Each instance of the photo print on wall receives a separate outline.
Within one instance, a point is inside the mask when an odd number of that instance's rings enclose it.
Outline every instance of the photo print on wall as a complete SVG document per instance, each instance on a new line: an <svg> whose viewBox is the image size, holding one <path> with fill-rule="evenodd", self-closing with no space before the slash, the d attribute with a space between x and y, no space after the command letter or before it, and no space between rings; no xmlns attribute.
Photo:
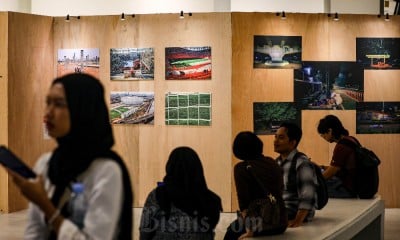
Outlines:
<svg viewBox="0 0 400 240"><path fill-rule="evenodd" d="M70 73L84 73L89 74L99 79L100 56L98 48L79 48L77 49L58 49L57 66L57 77Z"/></svg>
<svg viewBox="0 0 400 240"><path fill-rule="evenodd" d="M110 95L110 122L113 124L147 124L154 125L154 92L111 92Z"/></svg>
<svg viewBox="0 0 400 240"><path fill-rule="evenodd" d="M291 122L295 123L299 126L301 126L301 110L296 105L296 103L290 102L253 102L253 119L254 133L258 135L274 135L277 130L282 122Z"/></svg>
<svg viewBox="0 0 400 240"><path fill-rule="evenodd" d="M110 80L154 80L154 52L153 48L110 48Z"/></svg>
<svg viewBox="0 0 400 240"><path fill-rule="evenodd" d="M388 69L400 69L400 38L356 38L356 53L357 63L361 64L365 69L379 69L383 70Z"/></svg>
<svg viewBox="0 0 400 240"><path fill-rule="evenodd" d="M165 76L166 80L210 80L212 75L211 47L207 46L202 47L173 47L165 48Z"/></svg>
<svg viewBox="0 0 400 240"><path fill-rule="evenodd" d="M292 68L296 69L301 67L302 55L302 36L262 36L254 35L254 51L253 68Z"/></svg>
<svg viewBox="0 0 400 240"><path fill-rule="evenodd" d="M354 110L356 107L356 102L363 102L364 86L364 75L362 67L355 62L328 62L324 61L320 62L317 61L303 62L301 69L294 69L294 99L298 104L301 109L314 109L318 110L322 109L327 110Z"/></svg>
<svg viewBox="0 0 400 240"><path fill-rule="evenodd" d="M400 134L400 102L358 102L356 110L356 134Z"/></svg>
<svg viewBox="0 0 400 240"><path fill-rule="evenodd" d="M212 111L211 102L211 93L203 92L192 92L188 93L182 92L170 92L165 94L165 121L166 125L188 125L207 126L211 126L211 109Z"/></svg>

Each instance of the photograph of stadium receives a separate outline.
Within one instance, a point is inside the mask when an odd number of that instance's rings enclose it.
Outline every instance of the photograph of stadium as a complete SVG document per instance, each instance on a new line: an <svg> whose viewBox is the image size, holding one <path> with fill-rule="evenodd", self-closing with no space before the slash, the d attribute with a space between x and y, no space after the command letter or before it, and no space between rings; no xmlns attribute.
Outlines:
<svg viewBox="0 0 400 240"><path fill-rule="evenodd" d="M400 69L400 38L356 38L356 56L357 62L361 65L366 69L383 69L381 70L390 69Z"/></svg>
<svg viewBox="0 0 400 240"><path fill-rule="evenodd" d="M311 62L302 62L302 68L294 70L294 101L297 102L301 109L313 109L317 110L321 109L326 110L355 110L357 102L363 102L364 86L364 75L362 67L355 62L330 62L326 61L316 62Z"/></svg>
<svg viewBox="0 0 400 240"><path fill-rule="evenodd" d="M166 125L188 125L207 126L211 126L211 93L207 93L193 92L189 93L179 92L170 92L166 94L165 101L165 121Z"/></svg>
<svg viewBox="0 0 400 240"><path fill-rule="evenodd" d="M154 52L153 48L110 48L110 80L154 80Z"/></svg>
<svg viewBox="0 0 400 240"><path fill-rule="evenodd" d="M168 80L210 80L212 75L211 52L211 47L207 46L202 47L173 47L165 48L165 78Z"/></svg>
<svg viewBox="0 0 400 240"><path fill-rule="evenodd" d="M292 102L253 102L253 113L254 129L254 133L258 135L274 135L277 130L282 122L291 122L295 123L299 126L301 126L301 110L297 108L296 104Z"/></svg>
<svg viewBox="0 0 400 240"><path fill-rule="evenodd" d="M357 103L356 112L356 134L400 134L400 102L361 102Z"/></svg>
<svg viewBox="0 0 400 240"><path fill-rule="evenodd" d="M90 48L88 49L58 49L57 66L57 77L70 73L84 73L89 74L99 79L100 56L98 48Z"/></svg>
<svg viewBox="0 0 400 240"><path fill-rule="evenodd" d="M110 92L110 100L111 104L110 109L110 122L114 124L154 124L154 92Z"/></svg>
<svg viewBox="0 0 400 240"><path fill-rule="evenodd" d="M301 67L302 55L302 36L259 36L255 35L254 38L254 51L253 68L292 68L296 69Z"/></svg>

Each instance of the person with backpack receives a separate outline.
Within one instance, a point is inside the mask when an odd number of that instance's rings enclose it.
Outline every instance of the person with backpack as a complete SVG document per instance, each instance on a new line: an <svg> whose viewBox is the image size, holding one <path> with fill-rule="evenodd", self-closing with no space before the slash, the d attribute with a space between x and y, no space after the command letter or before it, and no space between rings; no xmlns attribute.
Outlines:
<svg viewBox="0 0 400 240"><path fill-rule="evenodd" d="M288 223L285 205L282 197L284 185L283 184L283 174L278 164L271 157L263 155L263 142L257 135L249 131L241 131L235 137L232 148L234 156L240 161L234 166L234 177L239 208L237 219L231 223L227 229L224 240L236 240L251 237L281 234L285 232ZM265 199L270 202L263 201Z"/></svg>
<svg viewBox="0 0 400 240"><path fill-rule="evenodd" d="M355 181L356 175L356 153L354 148L345 143L346 140L358 145L358 141L354 137L350 136L348 131L343 125L339 118L333 115L328 115L321 119L320 119L317 130L321 137L330 143L337 143L333 151L332 159L329 166L323 166L324 171L323 175L327 180L328 192L329 198L357 198Z"/></svg>
<svg viewBox="0 0 400 240"><path fill-rule="evenodd" d="M284 186L283 197L288 215L289 222L288 227L299 227L305 222L313 221L312 220L315 214L315 211L317 196L316 190L318 185L314 166L306 155L299 152L297 148L302 136L302 130L296 124L285 122L280 125L275 135L274 144L274 151L280 154L276 160L283 170ZM295 167L296 173L294 177L290 176L291 169L293 161L296 161Z"/></svg>

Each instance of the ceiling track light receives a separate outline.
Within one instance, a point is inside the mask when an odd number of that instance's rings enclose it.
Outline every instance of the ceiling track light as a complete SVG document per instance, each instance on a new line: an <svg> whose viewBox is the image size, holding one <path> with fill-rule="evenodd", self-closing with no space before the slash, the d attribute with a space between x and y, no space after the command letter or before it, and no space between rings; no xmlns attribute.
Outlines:
<svg viewBox="0 0 400 240"><path fill-rule="evenodd" d="M122 21L126 20L124 12L123 14L122 12L120 20ZM131 17L134 18L135 16L135 14L131 14Z"/></svg>
<svg viewBox="0 0 400 240"><path fill-rule="evenodd" d="M179 17L180 19L184 19L185 17L184 18L184 13L181 9ZM192 13L190 12L188 13L187 13L190 18L192 15Z"/></svg>
<svg viewBox="0 0 400 240"><path fill-rule="evenodd" d="M286 16L285 11L282 11L282 14L281 19L286 19Z"/></svg>
<svg viewBox="0 0 400 240"><path fill-rule="evenodd" d="M335 21L339 21L339 16L337 12L336 12L333 19Z"/></svg>
<svg viewBox="0 0 400 240"><path fill-rule="evenodd" d="M281 19L286 19L286 15L285 11L280 12L282 13L278 12L277 11L276 16L281 16Z"/></svg>
<svg viewBox="0 0 400 240"><path fill-rule="evenodd" d="M386 13L385 21L390 21L389 14L390 13Z"/></svg>
<svg viewBox="0 0 400 240"><path fill-rule="evenodd" d="M80 20L80 16L70 16L68 13L65 19L65 22L69 22L70 20L70 18L75 18L79 20Z"/></svg>

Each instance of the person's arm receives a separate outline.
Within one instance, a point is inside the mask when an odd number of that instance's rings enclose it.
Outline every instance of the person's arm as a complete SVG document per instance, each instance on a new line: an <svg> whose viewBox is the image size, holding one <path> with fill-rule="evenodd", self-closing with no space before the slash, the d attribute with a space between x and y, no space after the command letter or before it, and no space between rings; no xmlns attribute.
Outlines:
<svg viewBox="0 0 400 240"><path fill-rule="evenodd" d="M156 229L154 225L156 223L156 219L158 223L158 221L155 217L158 212L159 212L160 208L157 202L156 197L156 191L154 190L150 192L145 202L142 212L140 224L139 229L139 239L142 240L148 240L152 239L155 233Z"/></svg>
<svg viewBox="0 0 400 240"><path fill-rule="evenodd" d="M51 201L47 195L44 185L43 177L40 175L34 180L25 178L16 173L11 170L7 169L7 171L12 178L14 182L20 190L23 195L31 202L40 208L44 215L46 219L51 220L51 223L50 223L55 231L58 232L61 225L64 220L63 216L59 214L56 208Z"/></svg>
<svg viewBox="0 0 400 240"><path fill-rule="evenodd" d="M288 227L297 227L301 226L310 211L314 209L315 198L316 194L316 178L314 168L310 161L302 159L303 162L300 165L297 170L297 186L299 203L298 207L298 211L294 220L290 221Z"/></svg>
<svg viewBox="0 0 400 240"><path fill-rule="evenodd" d="M250 189L249 183L251 182L249 174L247 169L246 168L246 164L245 162L241 162L234 166L234 177L237 195L238 198L239 208L242 212L243 211L247 210L248 206L251 202Z"/></svg>
<svg viewBox="0 0 400 240"><path fill-rule="evenodd" d="M340 169L339 167L331 166L327 166L322 174L325 179L329 179L336 175L336 174Z"/></svg>
<svg viewBox="0 0 400 240"><path fill-rule="evenodd" d="M289 221L288 223L288 227L292 227L293 228L301 226L304 220L308 214L309 212L309 210L301 209L299 209L296 215L295 219Z"/></svg>

